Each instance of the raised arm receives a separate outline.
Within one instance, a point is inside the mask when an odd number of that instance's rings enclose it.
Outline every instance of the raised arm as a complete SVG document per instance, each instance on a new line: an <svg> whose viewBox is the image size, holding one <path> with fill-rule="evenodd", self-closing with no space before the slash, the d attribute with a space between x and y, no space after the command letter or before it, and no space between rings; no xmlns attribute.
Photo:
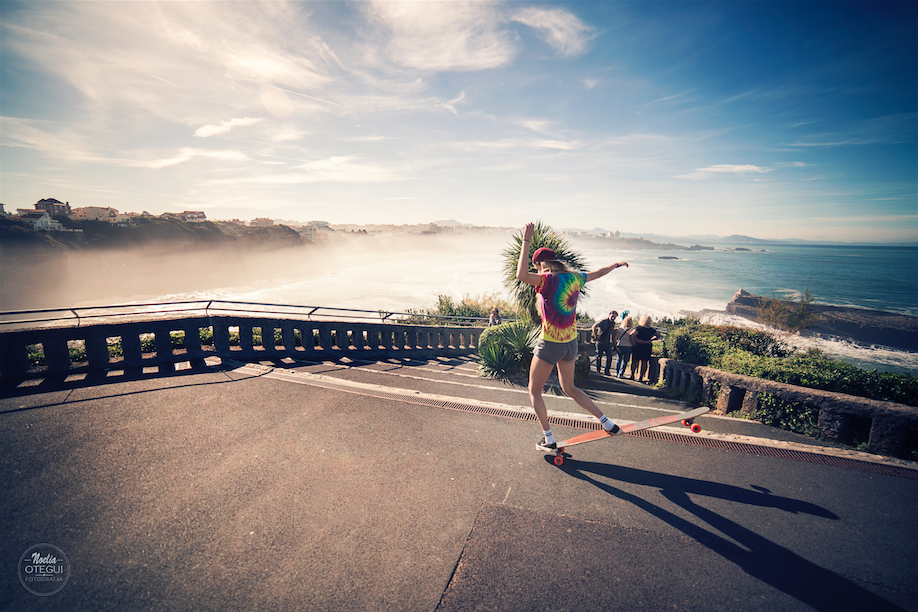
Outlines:
<svg viewBox="0 0 918 612"><path fill-rule="evenodd" d="M543 281L542 277L529 271L529 248L532 237L534 233L534 224L530 222L524 227L516 278L521 282L535 286L541 286Z"/></svg>
<svg viewBox="0 0 918 612"><path fill-rule="evenodd" d="M587 281L591 281L600 278L604 276L613 270L623 266L625 267L629 267L629 264L626 262L618 262L591 272L587 272Z"/></svg>

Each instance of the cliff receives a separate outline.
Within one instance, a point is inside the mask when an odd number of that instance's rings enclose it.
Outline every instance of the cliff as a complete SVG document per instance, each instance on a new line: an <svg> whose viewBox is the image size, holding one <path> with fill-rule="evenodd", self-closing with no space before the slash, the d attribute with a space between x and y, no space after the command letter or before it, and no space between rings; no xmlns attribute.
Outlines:
<svg viewBox="0 0 918 612"><path fill-rule="evenodd" d="M814 335L847 339L859 343L873 345L880 345L903 350L918 351L918 317L882 311L854 308L817 305L811 305L812 310L816 313L815 321L804 331L802 335ZM754 320L758 319L758 312L763 297L754 295L740 289L726 307L728 313Z"/></svg>
<svg viewBox="0 0 918 612"><path fill-rule="evenodd" d="M174 219L152 218L138 218L127 228L101 221L79 221L64 217L55 217L66 229L80 232L36 232L15 219L0 219L0 251L11 257L32 258L43 253L60 254L70 251L81 251L115 249L136 249L152 247L191 249L207 249L219 246L228 246L232 248L255 248L260 249L296 246L303 244L302 238L295 230L283 225L262 228L241 226L224 222L212 222L190 223Z"/></svg>

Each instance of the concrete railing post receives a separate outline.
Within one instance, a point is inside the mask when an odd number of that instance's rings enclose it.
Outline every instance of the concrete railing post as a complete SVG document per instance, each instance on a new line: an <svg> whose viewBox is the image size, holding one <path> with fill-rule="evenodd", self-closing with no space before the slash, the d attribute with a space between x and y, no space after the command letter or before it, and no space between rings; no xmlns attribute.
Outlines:
<svg viewBox="0 0 918 612"><path fill-rule="evenodd" d="M66 337L61 334L56 334L49 337L48 341L43 343L43 348L46 360L48 371L55 372L62 372L71 368L71 359L68 344Z"/></svg>
<svg viewBox="0 0 918 612"><path fill-rule="evenodd" d="M126 330L121 333L121 346L124 366L132 368L141 367L143 357L142 346L139 333L135 330Z"/></svg>
<svg viewBox="0 0 918 612"><path fill-rule="evenodd" d="M103 370L108 368L110 358L105 334L97 329L84 328L87 332L84 338L86 354L91 369L96 370Z"/></svg>
<svg viewBox="0 0 918 612"><path fill-rule="evenodd" d="M230 336L228 319L221 317L211 319L211 323L213 331L214 350L218 353L225 354L230 352Z"/></svg>

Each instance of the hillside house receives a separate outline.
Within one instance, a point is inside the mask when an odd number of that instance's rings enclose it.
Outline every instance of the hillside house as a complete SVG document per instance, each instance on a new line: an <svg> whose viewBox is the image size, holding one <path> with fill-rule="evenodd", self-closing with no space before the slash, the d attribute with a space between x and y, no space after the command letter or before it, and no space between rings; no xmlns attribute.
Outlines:
<svg viewBox="0 0 918 612"><path fill-rule="evenodd" d="M204 222L207 220L204 212L198 211L185 211L181 213L182 219L186 222Z"/></svg>
<svg viewBox="0 0 918 612"><path fill-rule="evenodd" d="M61 231L64 229L60 222L53 220L45 210L30 210L18 209L18 218L22 221L26 222L34 231Z"/></svg>
<svg viewBox="0 0 918 612"><path fill-rule="evenodd" d="M119 213L116 217L114 221L117 225L124 227L128 227L134 224L135 219L143 217L142 213L129 212L124 213Z"/></svg>
<svg viewBox="0 0 918 612"><path fill-rule="evenodd" d="M265 218L256 218L249 223L249 227L273 227L275 222L271 219Z"/></svg>
<svg viewBox="0 0 918 612"><path fill-rule="evenodd" d="M112 208L98 207L91 207L86 207L76 208L72 210L71 218L83 221L103 221L111 223L117 223L118 215L118 211Z"/></svg>
<svg viewBox="0 0 918 612"><path fill-rule="evenodd" d="M70 216L72 212L69 202L63 203L53 198L47 198L38 201L33 207L37 210L45 210L51 217L60 216Z"/></svg>

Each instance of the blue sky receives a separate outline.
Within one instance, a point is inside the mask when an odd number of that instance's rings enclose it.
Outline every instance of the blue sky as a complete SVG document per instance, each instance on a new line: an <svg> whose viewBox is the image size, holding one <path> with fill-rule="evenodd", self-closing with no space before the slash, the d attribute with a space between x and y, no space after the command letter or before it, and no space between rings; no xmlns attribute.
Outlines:
<svg viewBox="0 0 918 612"><path fill-rule="evenodd" d="M9 212L50 196L77 206L110 206L124 212L202 210L212 219L264 217L338 223L423 223L445 219L477 224L516 226L538 218L555 227L601 228L641 234L744 234L760 238L888 242L918 240L918 6L912 2L411 2L1 2L0 9L0 198Z"/></svg>

